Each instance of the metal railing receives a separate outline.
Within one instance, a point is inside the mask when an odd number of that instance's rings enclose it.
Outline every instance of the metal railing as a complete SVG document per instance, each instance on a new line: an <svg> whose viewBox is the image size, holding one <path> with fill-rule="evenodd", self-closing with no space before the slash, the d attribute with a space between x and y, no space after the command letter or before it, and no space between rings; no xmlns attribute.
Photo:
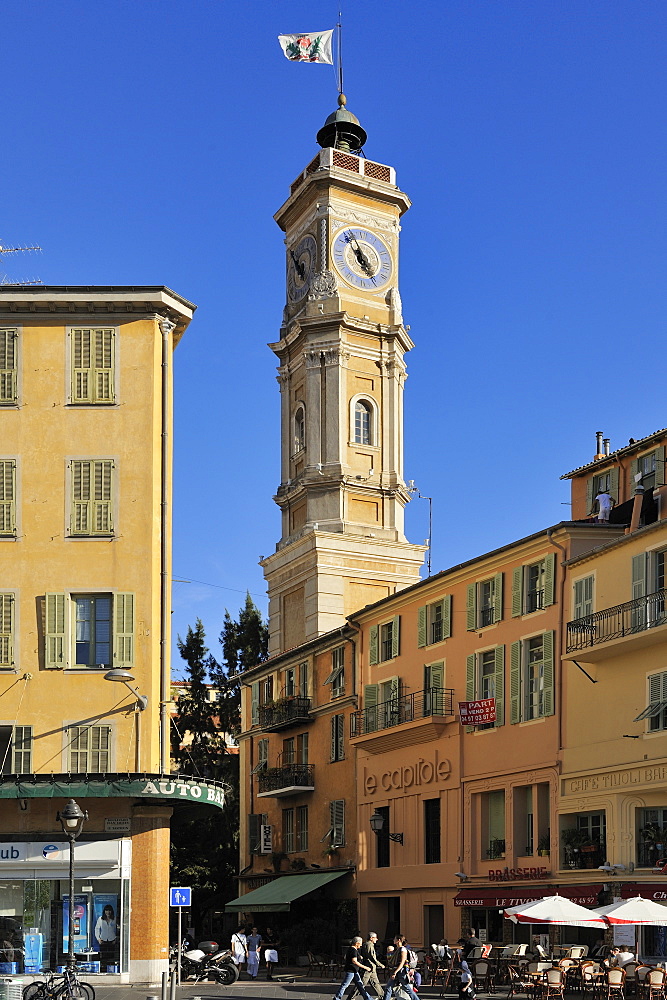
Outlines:
<svg viewBox="0 0 667 1000"><path fill-rule="evenodd" d="M260 793L292 787L314 787L314 765L308 764L291 764L288 765L270 768L258 773L258 789Z"/></svg>
<svg viewBox="0 0 667 1000"><path fill-rule="evenodd" d="M544 589L538 589L536 590L528 590L526 597L526 613L531 613L538 610L542 610L544 607Z"/></svg>
<svg viewBox="0 0 667 1000"><path fill-rule="evenodd" d="M269 704L259 706L259 724L261 728L285 727L309 719L310 715L311 699L299 696L286 697Z"/></svg>
<svg viewBox="0 0 667 1000"><path fill-rule="evenodd" d="M420 719L428 718L432 716L444 716L453 715L453 703L454 693L453 689L429 688L399 698L386 701L352 713L350 723L350 736L356 737Z"/></svg>
<svg viewBox="0 0 667 1000"><path fill-rule="evenodd" d="M653 593L569 622L567 626L567 652L574 652L600 644L610 640L634 634L667 623L667 588Z"/></svg>

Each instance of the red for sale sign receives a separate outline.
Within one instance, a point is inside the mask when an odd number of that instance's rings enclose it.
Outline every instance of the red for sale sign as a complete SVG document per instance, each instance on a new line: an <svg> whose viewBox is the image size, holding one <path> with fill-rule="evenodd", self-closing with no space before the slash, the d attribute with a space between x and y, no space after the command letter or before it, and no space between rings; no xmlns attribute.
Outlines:
<svg viewBox="0 0 667 1000"><path fill-rule="evenodd" d="M459 702L460 719L462 725L474 726L496 722L496 704L494 698L471 701L463 702Z"/></svg>

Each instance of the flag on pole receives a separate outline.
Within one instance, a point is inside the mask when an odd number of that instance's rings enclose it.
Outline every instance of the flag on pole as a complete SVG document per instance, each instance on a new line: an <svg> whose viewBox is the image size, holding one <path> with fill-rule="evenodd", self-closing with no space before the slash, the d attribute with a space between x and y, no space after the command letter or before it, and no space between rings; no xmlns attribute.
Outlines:
<svg viewBox="0 0 667 1000"><path fill-rule="evenodd" d="M279 35L278 39L285 56L291 61L299 61L317 63L333 64L333 50L332 41L334 29L324 31L286 35Z"/></svg>

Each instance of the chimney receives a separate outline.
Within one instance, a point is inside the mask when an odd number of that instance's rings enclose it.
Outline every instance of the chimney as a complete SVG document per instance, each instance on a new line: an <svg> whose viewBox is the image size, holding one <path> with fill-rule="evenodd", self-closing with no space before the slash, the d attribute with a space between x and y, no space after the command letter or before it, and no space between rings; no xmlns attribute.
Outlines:
<svg viewBox="0 0 667 1000"><path fill-rule="evenodd" d="M605 438L603 442L604 448L604 454L607 458L610 454L610 440L609 438Z"/></svg>
<svg viewBox="0 0 667 1000"><path fill-rule="evenodd" d="M594 457L594 461L597 461L604 457L603 452L603 431L596 431L596 453Z"/></svg>

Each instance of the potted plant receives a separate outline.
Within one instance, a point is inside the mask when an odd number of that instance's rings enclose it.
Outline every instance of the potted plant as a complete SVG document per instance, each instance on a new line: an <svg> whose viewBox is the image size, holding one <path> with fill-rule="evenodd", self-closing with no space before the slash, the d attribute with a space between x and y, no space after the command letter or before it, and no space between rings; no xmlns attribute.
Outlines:
<svg viewBox="0 0 667 1000"><path fill-rule="evenodd" d="M585 835L582 831L576 828L567 828L561 831L560 840L564 848L564 863L570 867L575 868L579 866L579 859L581 847L585 841Z"/></svg>
<svg viewBox="0 0 667 1000"><path fill-rule="evenodd" d="M489 847L487 851L487 857L490 859L499 859L505 857L505 840L501 838L494 838L490 840Z"/></svg>
<svg viewBox="0 0 667 1000"><path fill-rule="evenodd" d="M548 833L541 836L538 841L538 855L544 857L550 856L550 836Z"/></svg>
<svg viewBox="0 0 667 1000"><path fill-rule="evenodd" d="M333 867L337 864L339 857L339 853L337 847L333 845L329 845L323 852L323 857L326 857L328 861L329 867Z"/></svg>
<svg viewBox="0 0 667 1000"><path fill-rule="evenodd" d="M283 851L272 852L271 858L271 862L274 868L274 872L278 873L281 871L281 867L282 861L287 859L287 855Z"/></svg>

